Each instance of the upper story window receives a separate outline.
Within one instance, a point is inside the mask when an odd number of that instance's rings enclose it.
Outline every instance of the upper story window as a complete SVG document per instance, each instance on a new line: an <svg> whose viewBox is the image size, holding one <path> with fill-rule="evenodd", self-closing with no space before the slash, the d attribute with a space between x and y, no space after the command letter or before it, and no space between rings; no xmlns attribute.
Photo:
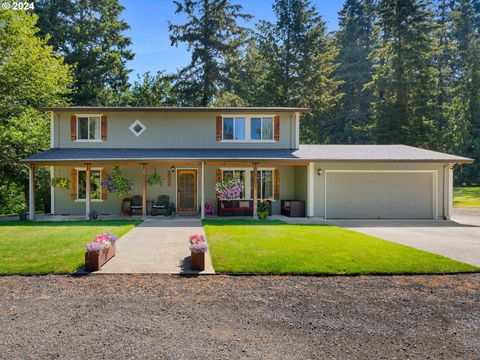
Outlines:
<svg viewBox="0 0 480 360"><path fill-rule="evenodd" d="M101 140L101 127L100 116L77 116L77 140Z"/></svg>
<svg viewBox="0 0 480 360"><path fill-rule="evenodd" d="M274 141L274 120L273 116L223 116L222 129L222 141L240 141L257 142L255 141L263 142Z"/></svg>
<svg viewBox="0 0 480 360"><path fill-rule="evenodd" d="M245 140L246 136L246 117L223 117L223 140Z"/></svg>
<svg viewBox="0 0 480 360"><path fill-rule="evenodd" d="M251 134L250 136L251 140L273 140L273 117L251 117Z"/></svg>

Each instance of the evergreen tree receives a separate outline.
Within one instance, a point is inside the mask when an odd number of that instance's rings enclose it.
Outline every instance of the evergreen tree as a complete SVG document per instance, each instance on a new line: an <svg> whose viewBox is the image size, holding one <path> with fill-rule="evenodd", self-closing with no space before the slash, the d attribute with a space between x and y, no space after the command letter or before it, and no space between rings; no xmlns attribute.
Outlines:
<svg viewBox="0 0 480 360"><path fill-rule="evenodd" d="M336 68L334 60L337 55L337 50L331 37L326 33L325 24L314 6L307 0L275 0L273 7L277 22L261 21L258 26L257 41L258 53L254 53L252 60L258 61L258 67L264 73L257 77L254 83L255 97L250 100L256 105L289 106L307 106L312 108L313 112L302 119L302 141L311 142L321 141L325 133L322 128L327 120L327 115L340 96L336 93L339 82L333 79L333 73ZM260 88L262 94L258 94Z"/></svg>
<svg viewBox="0 0 480 360"><path fill-rule="evenodd" d="M65 58L65 62L75 66L75 84L71 102L75 105L120 105L123 100L122 96L129 87L128 77L129 71L126 65L127 61L132 60L134 56L130 48L131 40L122 33L130 28L127 23L119 18L124 9L118 0L38 0L35 5L36 11L40 18L38 24L43 35L50 34L49 42Z"/></svg>
<svg viewBox="0 0 480 360"><path fill-rule="evenodd" d="M376 24L376 42L372 55L374 72L372 81L369 85L374 89L374 98L372 113L376 128L376 140L381 143L402 143L419 146L430 147L435 140L434 132L435 122L435 102L436 96L434 56L435 50L434 34L436 29L432 12L427 1L419 0L380 0L378 7L378 20Z"/></svg>
<svg viewBox="0 0 480 360"><path fill-rule="evenodd" d="M133 84L128 96L129 97L128 102L131 106L171 106L176 105L177 102L173 90L173 75L167 75L162 71L158 71L154 76L147 72L141 76L137 75L137 79Z"/></svg>
<svg viewBox="0 0 480 360"><path fill-rule="evenodd" d="M250 19L251 15L242 13L242 6L233 4L228 0L183 0L174 2L177 7L176 13L185 13L187 17L187 22L181 25L169 24L171 45L177 45L181 43L186 43L192 55L190 64L179 71L175 87L183 101L184 105L206 106L215 101L215 95L221 90L228 86L229 75L238 70L238 59L245 43L248 32L246 28L238 25L237 21Z"/></svg>
<svg viewBox="0 0 480 360"><path fill-rule="evenodd" d="M456 150L464 155L476 159L476 163L465 168L458 176L462 183L475 184L480 183L480 166L477 162L480 158L480 42L478 15L474 6L476 2L465 0L458 0L455 5L453 13L453 34L456 45L455 69L454 78L455 80L453 105L453 116L455 120L455 129L459 135L456 139Z"/></svg>
<svg viewBox="0 0 480 360"><path fill-rule="evenodd" d="M371 41L374 17L372 0L347 0L339 14L339 24L340 28L336 35L336 40L339 51L337 59L339 66L335 74L336 78L342 81L340 92L344 94L342 101L336 110L335 123L333 127L332 141L340 143L366 143L372 141L371 132L370 104L372 100L372 90L363 88L371 80L372 72L372 65L369 56L372 46Z"/></svg>
<svg viewBox="0 0 480 360"><path fill-rule="evenodd" d="M438 26L435 36L435 42L437 51L435 55L436 82L437 86L437 93L435 113L436 115L436 135L437 141L433 144L436 149L442 151L452 151L455 137L455 120L452 115L452 107L454 80L454 59L456 48L453 38L452 29L452 9L454 0L439 0L435 9L436 19Z"/></svg>

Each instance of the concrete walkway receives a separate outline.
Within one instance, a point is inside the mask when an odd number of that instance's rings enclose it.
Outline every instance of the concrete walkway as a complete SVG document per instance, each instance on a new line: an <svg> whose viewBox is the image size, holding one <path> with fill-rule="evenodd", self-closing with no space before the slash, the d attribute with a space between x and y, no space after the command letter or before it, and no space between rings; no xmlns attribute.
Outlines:
<svg viewBox="0 0 480 360"><path fill-rule="evenodd" d="M159 218L148 218L135 228L118 240L115 257L106 264L96 274L117 273L160 273L181 274L214 273L209 253L206 254L205 271L200 272L190 270L190 256L188 238L192 233L205 233L200 220L196 218L179 218L171 219Z"/></svg>

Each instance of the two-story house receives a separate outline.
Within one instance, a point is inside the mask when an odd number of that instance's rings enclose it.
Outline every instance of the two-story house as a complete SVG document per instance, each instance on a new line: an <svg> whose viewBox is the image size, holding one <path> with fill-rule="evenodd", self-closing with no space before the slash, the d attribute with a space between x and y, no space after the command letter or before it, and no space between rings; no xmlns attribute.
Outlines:
<svg viewBox="0 0 480 360"><path fill-rule="evenodd" d="M451 214L453 185L452 174L455 165L474 161L467 158L401 145L300 145L300 114L310 110L302 108L243 107L239 108L211 107L207 108L191 107L54 107L40 109L51 113L51 149L34 155L24 160L30 167L30 218L34 219L35 167L50 166L52 177L65 177L71 181L68 189L51 187L51 210L53 214L85 214L87 218L93 209L102 214L119 214L123 199L102 189L101 181L117 165L132 185L131 194L142 196L142 213L145 217L150 211L151 203L160 195L168 195L179 213L199 213L203 219L206 202L212 204L217 214L222 203L216 200L215 184L225 176L239 179L243 185L243 191L236 206L242 208L255 207L256 199L267 199L271 201L272 214L279 214L281 200L295 200L305 203L305 216L325 218L449 218ZM149 175L156 172L164 178L163 185L149 186L146 180Z"/></svg>

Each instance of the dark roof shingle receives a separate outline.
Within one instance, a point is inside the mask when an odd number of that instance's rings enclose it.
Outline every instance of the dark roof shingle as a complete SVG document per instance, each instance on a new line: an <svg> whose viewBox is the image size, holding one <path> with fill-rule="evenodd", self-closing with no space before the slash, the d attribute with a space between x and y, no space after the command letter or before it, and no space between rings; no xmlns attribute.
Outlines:
<svg viewBox="0 0 480 360"><path fill-rule="evenodd" d="M264 161L273 160L286 161L363 162L431 162L454 163L472 163L472 159L408 146L402 145L300 145L299 150L289 149L192 149L138 148L69 148L51 149L31 156L23 161L30 163L72 161L102 161L183 160L200 160Z"/></svg>

